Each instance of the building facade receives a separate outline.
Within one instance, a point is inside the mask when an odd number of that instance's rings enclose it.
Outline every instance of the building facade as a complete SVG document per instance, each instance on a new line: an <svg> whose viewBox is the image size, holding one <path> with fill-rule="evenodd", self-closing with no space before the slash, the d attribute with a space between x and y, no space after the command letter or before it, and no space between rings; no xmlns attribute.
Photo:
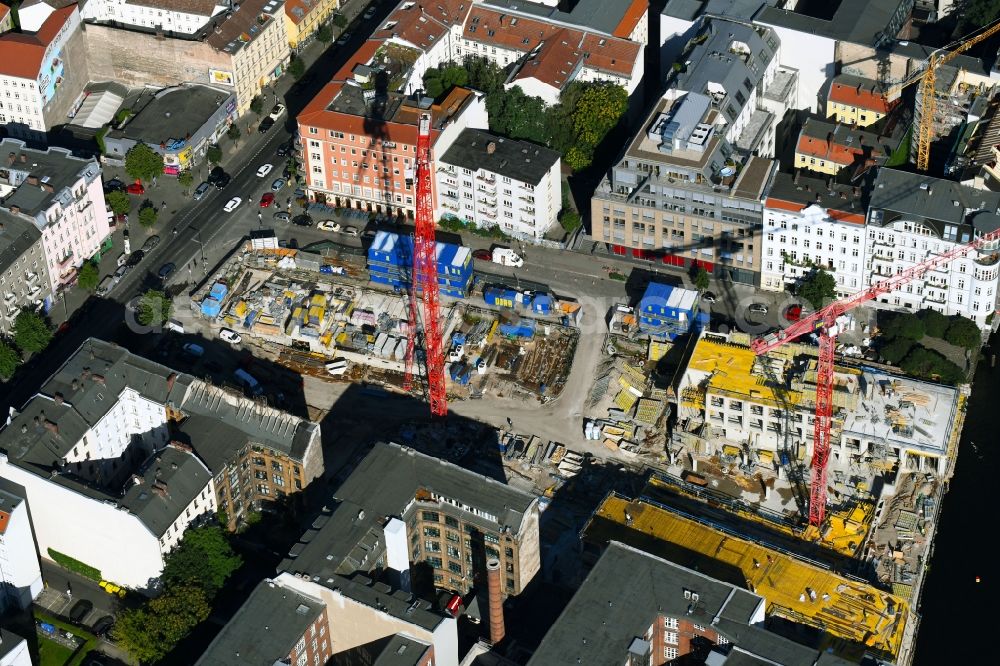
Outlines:
<svg viewBox="0 0 1000 666"><path fill-rule="evenodd" d="M89 79L80 15L76 4L57 3L62 7L56 8L37 0L23 3L19 11L21 29L0 34L0 89L4 96L0 106L0 125L6 125L7 136L45 142L48 130L69 121L69 113Z"/></svg>
<svg viewBox="0 0 1000 666"><path fill-rule="evenodd" d="M35 538L24 490L15 484L0 478L0 610L21 610L29 608L43 589L43 585Z"/></svg>
<svg viewBox="0 0 1000 666"><path fill-rule="evenodd" d="M884 168L879 171L872 194L867 219L867 254L865 268L866 286L903 271L929 258L970 242L978 236L1000 228L1000 194L973 189L951 181ZM993 241L928 273L897 291L878 297L877 303L896 309L915 311L928 307L947 315L961 315L971 319L984 329L995 312L1000 274L1000 242Z"/></svg>
<svg viewBox="0 0 1000 666"><path fill-rule="evenodd" d="M17 315L24 309L31 310L43 307L46 300L52 295L45 252L41 234L33 223L0 208L0 334L11 335Z"/></svg>
<svg viewBox="0 0 1000 666"><path fill-rule="evenodd" d="M838 122L864 127L874 124L883 118L889 111L889 104L884 94L880 92L875 81L847 74L843 74L832 79L826 107L826 116Z"/></svg>
<svg viewBox="0 0 1000 666"><path fill-rule="evenodd" d="M867 232L865 225L867 212L866 199L858 188L830 183L823 179L797 174L776 173L769 189L764 208L764 224L762 236L761 279L760 287L765 290L783 291L796 284L816 268L822 268L835 277L838 299L860 292L866 284Z"/></svg>
<svg viewBox="0 0 1000 666"><path fill-rule="evenodd" d="M99 251L103 242L111 233L107 215L100 167L95 160L75 157L65 148L53 148L43 151L27 148L23 141L7 139L0 143L0 207L9 214L31 221L41 233L46 258L49 287L53 293L73 282L80 266Z"/></svg>
<svg viewBox="0 0 1000 666"><path fill-rule="evenodd" d="M285 4L285 15L288 43L291 49L301 49L313 39L317 30L329 20L332 14L338 10L341 4L341 0L287 0Z"/></svg>
<svg viewBox="0 0 1000 666"><path fill-rule="evenodd" d="M159 35L145 28L119 26L88 19L86 29L86 59L92 78L114 80L131 87L167 87L193 83L204 83L232 91L237 97L237 116L245 114L255 96L268 93L266 89L282 74L290 58L283 0L247 0L233 5L233 9L217 16L203 28L194 34Z"/></svg>
<svg viewBox="0 0 1000 666"><path fill-rule="evenodd" d="M194 34L204 27L212 18L227 11L230 4L224 0L197 0L182 2L174 0L88 0L82 11L82 19L100 22L113 22L169 33Z"/></svg>
<svg viewBox="0 0 1000 666"><path fill-rule="evenodd" d="M480 228L499 228L507 235L526 240L539 240L555 224L562 204L560 157L557 152L526 142L499 137L482 130L465 129L439 159L436 172L437 184L437 210L434 216L456 218Z"/></svg>
<svg viewBox="0 0 1000 666"><path fill-rule="evenodd" d="M28 643L24 638L5 628L0 628L0 666L32 666L32 656Z"/></svg>
<svg viewBox="0 0 1000 666"><path fill-rule="evenodd" d="M762 199L775 162L759 155L773 152L775 114L755 105L756 94L774 83L778 70L775 54L779 45L772 32L726 21L707 22L702 39L691 54L689 69L680 75L648 117L643 131L634 137L623 156L600 183L592 199L592 232L595 239L608 245L613 252L679 267L701 266L718 276L749 284L759 281L760 243L757 237L762 223Z"/></svg>

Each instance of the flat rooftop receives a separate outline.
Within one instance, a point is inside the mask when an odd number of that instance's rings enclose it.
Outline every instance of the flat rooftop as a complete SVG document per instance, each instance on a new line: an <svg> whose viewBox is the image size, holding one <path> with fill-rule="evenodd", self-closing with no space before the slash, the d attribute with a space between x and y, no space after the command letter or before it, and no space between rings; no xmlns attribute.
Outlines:
<svg viewBox="0 0 1000 666"><path fill-rule="evenodd" d="M826 2L799 2L807 6L805 11L796 11L765 5L754 17L755 22L776 26L837 40L873 46L906 0L838 0ZM886 35L890 40L896 35Z"/></svg>
<svg viewBox="0 0 1000 666"><path fill-rule="evenodd" d="M159 91L153 99L132 118L122 130L112 132L112 136L116 135L135 141L141 141L154 145L173 140L184 140L188 136L194 135L225 102L232 94L207 86L192 83Z"/></svg>
<svg viewBox="0 0 1000 666"><path fill-rule="evenodd" d="M756 593L767 601L767 615L776 615L821 629L836 637L892 657L899 655L906 626L910 619L909 605L902 599L862 581L855 580L729 532L725 532L641 499L631 501L618 495L609 495L597 510L584 530L586 539L596 543L618 541L629 544L680 565L698 569Z"/></svg>
<svg viewBox="0 0 1000 666"><path fill-rule="evenodd" d="M767 196L767 206L784 207L775 202L783 202L804 208L814 203L830 211L838 211L848 214L837 218L863 225L867 211L867 197L862 188L832 183L827 179L810 176L801 171L796 174L777 172L773 178Z"/></svg>
<svg viewBox="0 0 1000 666"><path fill-rule="evenodd" d="M441 162L472 170L482 169L537 186L542 179L560 159L559 153L544 147L529 142L505 138L483 130L467 128L459 135L441 158Z"/></svg>

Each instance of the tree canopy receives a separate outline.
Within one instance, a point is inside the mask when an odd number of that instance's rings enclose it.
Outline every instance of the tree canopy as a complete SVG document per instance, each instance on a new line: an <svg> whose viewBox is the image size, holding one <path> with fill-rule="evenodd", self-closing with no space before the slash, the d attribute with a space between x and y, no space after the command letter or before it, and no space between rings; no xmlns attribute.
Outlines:
<svg viewBox="0 0 1000 666"><path fill-rule="evenodd" d="M953 316L944 338L949 343L969 349L977 349L982 343L982 334L975 322L967 318L960 316Z"/></svg>
<svg viewBox="0 0 1000 666"><path fill-rule="evenodd" d="M425 72L423 80L426 94L431 98L439 99L454 86L467 86L469 81L469 75L464 66L454 65L448 65L441 68L430 68Z"/></svg>
<svg viewBox="0 0 1000 666"><path fill-rule="evenodd" d="M912 340L917 341L924 337L926 332L924 322L914 314L906 312L884 313L884 321L880 321L880 333L888 339L894 339L898 337L903 337Z"/></svg>
<svg viewBox="0 0 1000 666"><path fill-rule="evenodd" d="M710 277L706 269L699 265L697 268L693 279L694 285L699 292L704 292L710 287Z"/></svg>
<svg viewBox="0 0 1000 666"><path fill-rule="evenodd" d="M331 29L328 24L323 24L316 32L316 36L317 40L323 43L327 43L331 42L333 38L333 34Z"/></svg>
<svg viewBox="0 0 1000 666"><path fill-rule="evenodd" d="M229 576L241 566L242 558L233 552L226 535L220 527L214 526L187 529L181 542L167 557L162 577L166 585L195 585L205 590L210 598L222 587Z"/></svg>
<svg viewBox="0 0 1000 666"><path fill-rule="evenodd" d="M127 214L131 208L132 202L129 196L125 192L119 191L112 191L106 195L106 203L111 207L112 211L117 215Z"/></svg>
<svg viewBox="0 0 1000 666"><path fill-rule="evenodd" d="M86 261L79 270L77 278L77 286L82 289L89 291L94 291L98 285L100 278L99 268L93 261Z"/></svg>
<svg viewBox="0 0 1000 666"><path fill-rule="evenodd" d="M227 130L226 134L231 140L235 141L239 139L241 135L241 132L237 124L235 123L231 124Z"/></svg>
<svg viewBox="0 0 1000 666"><path fill-rule="evenodd" d="M32 353L44 350L52 340L53 333L46 320L36 312L28 310L22 310L16 317L13 329L14 342L22 351Z"/></svg>
<svg viewBox="0 0 1000 666"><path fill-rule="evenodd" d="M221 148L217 145L211 145L206 152L206 156L209 162L213 164L218 164L222 159L222 152Z"/></svg>
<svg viewBox="0 0 1000 666"><path fill-rule="evenodd" d="M211 607L205 591L193 585L184 585L169 588L159 597L138 608L128 609L120 613L112 632L113 638L135 659L144 663L155 663L162 659L198 624L208 618Z"/></svg>
<svg viewBox="0 0 1000 666"><path fill-rule="evenodd" d="M259 95L255 95L251 100L249 105L249 109L255 114L260 115L263 111L264 107L264 103L263 98Z"/></svg>
<svg viewBox="0 0 1000 666"><path fill-rule="evenodd" d="M306 70L304 62L299 57L291 60L288 66L288 70L296 80L300 79L305 75Z"/></svg>
<svg viewBox="0 0 1000 666"><path fill-rule="evenodd" d="M18 351L1 339L0 342L0 380L6 381L10 379L15 373L21 362L21 357Z"/></svg>
<svg viewBox="0 0 1000 666"><path fill-rule="evenodd" d="M169 319L172 312L172 302L163 291L149 289L139 299L136 310L136 318L139 323L145 326L156 326L161 325Z"/></svg>
<svg viewBox="0 0 1000 666"><path fill-rule="evenodd" d="M929 308L918 311L917 315L923 323L925 328L925 334L929 336L942 339L944 338L950 323L949 318L945 315Z"/></svg>
<svg viewBox="0 0 1000 666"><path fill-rule="evenodd" d="M158 213L154 206L148 205L140 208L138 218L140 224L144 227L148 228L154 226L158 217Z"/></svg>
<svg viewBox="0 0 1000 666"><path fill-rule="evenodd" d="M822 268L817 268L800 282L796 289L796 295L808 301L814 309L818 310L836 297L836 283L834 277Z"/></svg>
<svg viewBox="0 0 1000 666"><path fill-rule="evenodd" d="M163 156L144 143L140 142L130 148L125 157L125 170L130 177L141 180L149 181L163 173L164 163Z"/></svg>
<svg viewBox="0 0 1000 666"><path fill-rule="evenodd" d="M190 187L193 183L194 177L190 170L181 171L178 175L178 182L185 190Z"/></svg>
<svg viewBox="0 0 1000 666"><path fill-rule="evenodd" d="M964 382L966 378L963 370L937 352L917 345L907 355L900 364L900 368L906 373L916 377L928 379L936 379L949 384Z"/></svg>
<svg viewBox="0 0 1000 666"><path fill-rule="evenodd" d="M915 342L909 338L903 337L897 337L889 341L880 348L879 352L882 358L888 363L892 365L898 365L907 355L913 349Z"/></svg>

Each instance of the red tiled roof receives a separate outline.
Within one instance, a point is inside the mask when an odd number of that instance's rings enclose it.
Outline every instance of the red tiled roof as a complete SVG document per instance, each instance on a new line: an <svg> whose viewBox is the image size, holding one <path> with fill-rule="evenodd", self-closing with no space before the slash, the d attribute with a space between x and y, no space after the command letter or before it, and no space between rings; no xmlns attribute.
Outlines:
<svg viewBox="0 0 1000 666"><path fill-rule="evenodd" d="M47 48L64 24L77 9L77 4L72 4L52 12L36 33L22 33L6 32L0 36L0 73L13 77L33 79L37 78Z"/></svg>
<svg viewBox="0 0 1000 666"><path fill-rule="evenodd" d="M467 14L472 4L472 0L439 0L433 3L417 1L401 3L371 36L377 39L387 39L394 36L398 39L403 40L423 49L429 49L446 34L451 26L460 24ZM390 29L385 27L395 23Z"/></svg>
<svg viewBox="0 0 1000 666"><path fill-rule="evenodd" d="M590 57L586 59L585 66L592 68L627 76L631 75L636 61L642 57L641 47L639 43L623 39L607 39L592 33L586 33L581 48L585 53L590 53Z"/></svg>
<svg viewBox="0 0 1000 666"><path fill-rule="evenodd" d="M10 14L11 8L4 4L0 3L0 23Z"/></svg>
<svg viewBox="0 0 1000 666"><path fill-rule="evenodd" d="M822 139L800 134L796 149L797 153L819 158L846 166L854 163L856 158L863 155L863 151L858 148L851 148Z"/></svg>
<svg viewBox="0 0 1000 666"><path fill-rule="evenodd" d="M772 197L768 197L765 204L765 208L785 210L792 212L799 212L804 209L807 205L797 202L792 202Z"/></svg>
<svg viewBox="0 0 1000 666"><path fill-rule="evenodd" d="M863 84L855 85L847 85L834 79L831 86L829 101L853 107L870 110L885 114L889 107L884 95L875 91L876 84L872 81L870 87Z"/></svg>
<svg viewBox="0 0 1000 666"><path fill-rule="evenodd" d="M765 204L765 208L784 210L792 212L800 212L810 205L810 203L793 202L773 197L768 197ZM830 218L839 221L865 225L865 215L860 213L843 211L828 207L827 212Z"/></svg>
<svg viewBox="0 0 1000 666"><path fill-rule="evenodd" d="M615 37L624 38L628 38L631 33L642 18L646 15L649 4L648 0L633 0L632 3L626 11L621 20L612 33Z"/></svg>
<svg viewBox="0 0 1000 666"><path fill-rule="evenodd" d="M285 10L286 16L293 24L297 25L302 22L307 15L319 5L319 0L286 0L285 5ZM295 9L299 9L299 12L295 12ZM209 0L214 2L217 0Z"/></svg>
<svg viewBox="0 0 1000 666"><path fill-rule="evenodd" d="M0 511L0 534L4 534L9 523L10 513L4 511Z"/></svg>

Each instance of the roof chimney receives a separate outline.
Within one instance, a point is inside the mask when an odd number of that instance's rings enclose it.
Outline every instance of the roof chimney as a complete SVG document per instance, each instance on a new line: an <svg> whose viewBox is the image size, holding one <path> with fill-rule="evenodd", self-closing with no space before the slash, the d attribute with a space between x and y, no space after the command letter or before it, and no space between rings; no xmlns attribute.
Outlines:
<svg viewBox="0 0 1000 666"><path fill-rule="evenodd" d="M500 561L495 558L491 558L486 562L488 583L488 600L490 641L494 646L500 643L505 635L505 629L503 613L502 580L501 581Z"/></svg>
<svg viewBox="0 0 1000 666"><path fill-rule="evenodd" d="M496 149L496 143L492 141L491 141L487 143L486 150L488 154L494 154Z"/></svg>
<svg viewBox="0 0 1000 666"><path fill-rule="evenodd" d="M62 393L60 392L56 392L53 397L54 403L57 405L62 405L64 402L64 397Z"/></svg>
<svg viewBox="0 0 1000 666"><path fill-rule="evenodd" d="M8 157L8 163L9 165L13 165L16 161L16 153L14 152L9 152Z"/></svg>
<svg viewBox="0 0 1000 666"><path fill-rule="evenodd" d="M102 375L96 373L91 375L92 380L96 383L103 385L105 385L105 377Z"/></svg>
<svg viewBox="0 0 1000 666"><path fill-rule="evenodd" d="M39 178L35 175L30 175L26 178L26 182L30 185L35 186L39 186Z"/></svg>
<svg viewBox="0 0 1000 666"><path fill-rule="evenodd" d="M27 161L27 157L26 153L21 152L19 156L19 159L21 163L26 163Z"/></svg>
<svg viewBox="0 0 1000 666"><path fill-rule="evenodd" d="M168 376L166 382L167 390L168 392L172 390L177 376L177 374L172 372Z"/></svg>
<svg viewBox="0 0 1000 666"><path fill-rule="evenodd" d="M45 428L54 434L58 434L59 430L58 425L54 422L49 420L45 420L44 425Z"/></svg>

